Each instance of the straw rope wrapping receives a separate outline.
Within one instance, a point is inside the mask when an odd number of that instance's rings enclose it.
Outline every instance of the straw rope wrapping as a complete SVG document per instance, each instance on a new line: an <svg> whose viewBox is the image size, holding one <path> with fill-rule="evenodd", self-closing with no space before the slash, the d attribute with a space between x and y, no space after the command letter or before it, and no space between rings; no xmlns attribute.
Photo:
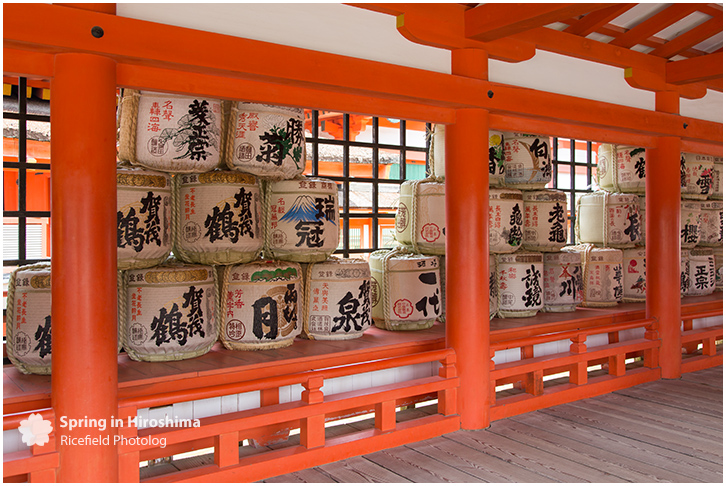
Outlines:
<svg viewBox="0 0 726 486"><path fill-rule="evenodd" d="M39 366L29 365L18 360L15 355L15 342L14 338L15 322L15 317L14 312L16 304L15 298L16 276L19 271L36 270L50 270L50 263L43 262L35 264L19 267L11 273L8 283L6 317L6 339L7 353L8 357L14 366L20 371L25 374L32 374L51 375L51 366Z"/></svg>
<svg viewBox="0 0 726 486"><path fill-rule="evenodd" d="M271 217L271 182L267 180L261 180L261 189L263 193L262 217L263 221L263 257L267 259L273 258L270 247Z"/></svg>
<svg viewBox="0 0 726 486"><path fill-rule="evenodd" d="M125 89L119 107L119 160L137 164L136 153L136 135L137 131L139 103L141 95L139 90Z"/></svg>
<svg viewBox="0 0 726 486"><path fill-rule="evenodd" d="M437 177L430 175L425 179L411 181L412 191L411 214L411 245L406 245L405 243L401 242L404 246L410 246L413 250L413 252L419 254L423 253L419 247L418 238L420 229L418 222L418 201L420 193L419 186L425 183L437 183L444 184L445 180L444 177Z"/></svg>
<svg viewBox="0 0 726 486"><path fill-rule="evenodd" d="M426 129L426 133L425 137L429 147L429 161L426 172L427 179L435 176L435 172L434 168L436 163L435 154L435 136L437 132L438 125L433 125ZM443 180L443 176L439 177Z"/></svg>
<svg viewBox="0 0 726 486"><path fill-rule="evenodd" d="M588 299L588 277L591 266L591 251L597 247L592 244L581 244L579 245L568 246L566 251L578 251L581 255L583 278L583 301L580 305L584 307L600 308L617 306L618 302L616 301L593 301ZM622 262L597 262L604 264L616 265L620 264L622 267Z"/></svg>
<svg viewBox="0 0 726 486"><path fill-rule="evenodd" d="M411 252L404 247L398 247L394 248L382 255L381 259L382 269L382 277L381 290L382 294L384 323L385 329L394 330L397 328L391 324L390 313L390 298L389 261L394 257L400 255L411 254Z"/></svg>
<svg viewBox="0 0 726 486"><path fill-rule="evenodd" d="M229 286L229 278L231 271L232 265L228 265L226 266L220 266L218 274L219 285L221 294L217 300L218 304L218 313L219 317L218 322L218 338L226 347L226 304Z"/></svg>
<svg viewBox="0 0 726 486"><path fill-rule="evenodd" d="M183 261L191 262L192 261L189 253L182 246L180 238L181 238L181 224L182 212L178 210L178 206L180 197L181 177L180 175L172 175L172 193L171 197L172 213L172 245L174 256Z"/></svg>
<svg viewBox="0 0 726 486"><path fill-rule="evenodd" d="M495 256L495 264L497 280L497 306L498 308L497 313L498 317L503 318L531 317L537 314L539 309L529 310L503 310L501 298L502 292L500 292L499 283L499 258ZM513 254L504 254L505 257Z"/></svg>
<svg viewBox="0 0 726 486"><path fill-rule="evenodd" d="M310 301L310 296L308 290L312 288L311 284L312 280L313 268L316 263L309 263L305 271L305 275L301 283L301 290L303 293L303 302L301 316L302 314L302 331L303 337L311 340L315 340L315 338L309 331L309 325L310 311L309 307Z"/></svg>

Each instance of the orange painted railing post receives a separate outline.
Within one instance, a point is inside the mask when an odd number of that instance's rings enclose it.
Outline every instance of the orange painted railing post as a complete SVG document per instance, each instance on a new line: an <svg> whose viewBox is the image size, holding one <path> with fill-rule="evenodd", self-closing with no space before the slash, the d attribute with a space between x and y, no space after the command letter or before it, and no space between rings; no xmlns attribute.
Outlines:
<svg viewBox="0 0 726 486"><path fill-rule="evenodd" d="M116 240L116 63L112 59L94 55L69 53L56 55L52 82L51 117L53 136L51 150L53 169L51 214L52 224L52 357L51 402L55 412L60 460L58 479L64 482L114 482L118 480L117 453L113 441L117 428L111 420L117 413L118 372L117 367ZM89 436L104 440L103 445L75 445L63 440L63 436L77 438ZM95 420L72 430L61 428L63 420ZM104 430L97 424L101 419L106 421ZM95 40L89 28L89 44Z"/></svg>
<svg viewBox="0 0 726 486"><path fill-rule="evenodd" d="M489 328L488 213L489 196L488 149L489 113L482 109L458 109L455 123L446 127L446 184L447 308L446 344L455 350L460 383L458 405L462 429L480 429L489 426ZM485 52L474 49L452 50L452 74L486 79L488 60Z"/></svg>
<svg viewBox="0 0 726 486"><path fill-rule="evenodd" d="M588 378L587 365L587 361L579 361L570 370L569 382L576 385L586 385ZM586 343L587 335L579 334L571 338L572 343L570 346L570 352L574 354L583 354L587 352L587 347Z"/></svg>
<svg viewBox="0 0 726 486"><path fill-rule="evenodd" d="M659 368L659 348L645 349L643 358L644 362L644 366L648 368ZM644 338L650 340L659 340L659 334L657 328L657 323L646 325L645 329Z"/></svg>
<svg viewBox="0 0 726 486"><path fill-rule="evenodd" d="M448 416L457 413L457 388L448 388L438 393L438 413ZM445 359L441 361L442 366L439 369L439 376L442 378L453 378L457 376L456 365L455 367L456 357L454 354L448 354Z"/></svg>
<svg viewBox="0 0 726 486"><path fill-rule="evenodd" d="M309 449L311 448L320 447L325 445L325 415L317 415L315 416L307 417L301 420L300 441L302 446ZM302 393L302 401L308 404L312 404L323 403L324 399L323 393L320 389L324 384L324 380L322 376L313 376L306 381L303 385L305 389Z"/></svg>

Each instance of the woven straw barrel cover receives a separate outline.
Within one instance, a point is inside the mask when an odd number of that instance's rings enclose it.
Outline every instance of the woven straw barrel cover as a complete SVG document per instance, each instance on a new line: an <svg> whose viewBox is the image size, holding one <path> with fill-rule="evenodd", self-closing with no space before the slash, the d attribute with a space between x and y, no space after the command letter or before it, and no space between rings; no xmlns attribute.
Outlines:
<svg viewBox="0 0 726 486"><path fill-rule="evenodd" d="M430 328L442 311L442 297L440 286L439 257L413 254L397 254L391 257L388 250L379 250L371 254L369 261L371 269L371 283L372 315L376 327L389 330L420 330Z"/></svg>
<svg viewBox="0 0 726 486"><path fill-rule="evenodd" d="M304 110L299 108L241 102L232 102L227 140L228 149L225 153L225 162L228 168L252 174L267 179L290 179L302 173L305 167Z"/></svg>
<svg viewBox="0 0 726 486"><path fill-rule="evenodd" d="M599 145L598 150L597 182L600 189L610 192L617 192L613 181L614 175L613 162L615 158L616 145L604 143Z"/></svg>
<svg viewBox="0 0 726 486"><path fill-rule="evenodd" d="M681 153L681 197L685 199L692 199L705 200L713 193L714 189L713 185L714 160L714 156L686 153Z"/></svg>
<svg viewBox="0 0 726 486"><path fill-rule="evenodd" d="M305 277L304 292L305 319L303 325L303 336L314 340L345 340L359 338L372 324L370 290L371 284L369 264L363 259L342 259L332 258L323 262L309 264L304 273Z"/></svg>
<svg viewBox="0 0 726 486"><path fill-rule="evenodd" d="M117 261L119 270L151 267L160 264L168 257L172 247L172 238L171 179L168 174L136 168L126 168L118 167L117 172Z"/></svg>
<svg viewBox="0 0 726 486"><path fill-rule="evenodd" d="M511 253L520 248L523 238L523 222L524 205L522 192L516 189L500 188L489 188L489 217L488 221L490 253Z"/></svg>
<svg viewBox="0 0 726 486"><path fill-rule="evenodd" d="M432 128L429 149L429 160L434 177L445 177L445 129L446 131L445 125L439 124L435 124Z"/></svg>
<svg viewBox="0 0 726 486"><path fill-rule="evenodd" d="M221 160L220 156L223 120L221 104L221 100L200 98L153 92L142 92L126 89L121 103L119 141L119 159L155 170L174 173L190 173L207 172L218 167Z"/></svg>
<svg viewBox="0 0 726 486"><path fill-rule="evenodd" d="M723 200L723 157L714 157L713 185L713 193L709 197L709 199Z"/></svg>
<svg viewBox="0 0 726 486"><path fill-rule="evenodd" d="M698 246L706 246L723 247L723 202L715 200L701 201L701 217L700 234Z"/></svg>
<svg viewBox="0 0 726 486"><path fill-rule="evenodd" d="M552 179L552 166L549 142L549 137L538 135L515 133L504 133L504 151L505 185L508 187L525 190L540 189L544 188Z"/></svg>
<svg viewBox="0 0 726 486"><path fill-rule="evenodd" d="M444 254L439 257L439 273L440 279L441 301L441 312L438 318L438 322L446 323L446 258Z"/></svg>
<svg viewBox="0 0 726 486"><path fill-rule="evenodd" d="M217 340L218 314L218 286L214 269L210 266L185 264L171 261L150 269L125 271L124 288L121 292L119 304L123 306L122 335L124 348L133 360L151 362L172 361L193 358L207 353Z"/></svg>
<svg viewBox="0 0 726 486"><path fill-rule="evenodd" d="M681 249L680 268L680 290L681 296L687 296L690 285L690 251L687 249Z"/></svg>
<svg viewBox="0 0 726 486"><path fill-rule="evenodd" d="M583 281L584 297L581 307L610 307L615 306L623 299L623 254L622 250L610 248L598 248L591 244L564 247L562 251L579 252L583 266Z"/></svg>
<svg viewBox="0 0 726 486"><path fill-rule="evenodd" d="M504 163L504 154L503 133L496 131L489 131L489 150L488 154L489 174L489 187L500 187L504 185L505 172ZM434 177L445 177L445 125L433 125L431 141L429 152L429 161L432 167L432 172Z"/></svg>
<svg viewBox="0 0 726 486"><path fill-rule="evenodd" d="M562 191L545 189L540 191L523 191L524 211L524 225L522 246L525 250L544 251L557 251L567 244L567 226L566 222L567 202L567 195Z"/></svg>
<svg viewBox="0 0 726 486"><path fill-rule="evenodd" d="M715 289L723 291L723 247L719 247L717 248L713 248L714 259L715 263Z"/></svg>
<svg viewBox="0 0 726 486"><path fill-rule="evenodd" d="M646 298L646 251L644 247L628 249L623 249L623 302L645 302Z"/></svg>
<svg viewBox="0 0 726 486"><path fill-rule="evenodd" d="M264 242L261 214L262 201L260 188L255 177L247 174L221 170L200 174L176 175L173 180L173 212L174 230L173 235L175 256L183 261L204 264L231 264L247 262L258 258Z"/></svg>
<svg viewBox="0 0 726 486"><path fill-rule="evenodd" d="M576 232L579 242L615 248L624 248L633 247L642 241L641 230L642 226L639 211L639 200L637 195L617 193L595 192L596 193L583 194L577 202L576 221Z"/></svg>
<svg viewBox="0 0 726 486"><path fill-rule="evenodd" d="M646 240L646 198L644 194L639 196L639 208L640 220L641 240L638 246L645 246Z"/></svg>
<svg viewBox="0 0 726 486"><path fill-rule="evenodd" d="M49 375L51 371L51 276L50 265L46 263L19 267L10 276L7 299L6 330L6 344L8 357L15 367L23 373Z"/></svg>
<svg viewBox="0 0 726 486"><path fill-rule="evenodd" d="M681 200L680 236L681 248L690 249L696 247L701 237L701 206L699 202L695 201L687 201Z"/></svg>
<svg viewBox="0 0 726 486"><path fill-rule="evenodd" d="M271 254L277 259L301 262L313 262L324 261L334 252L338 245L340 229L337 183L327 179L310 178L270 182L265 197L265 206L267 239Z"/></svg>
<svg viewBox="0 0 726 486"><path fill-rule="evenodd" d="M544 253L544 306L542 310L546 312L572 312L583 300L583 276L580 254L567 252Z"/></svg>
<svg viewBox="0 0 726 486"><path fill-rule="evenodd" d="M303 279L301 266L296 263L277 261L259 261L241 265L224 267L221 272L222 288L222 311L224 315L219 332L220 340L227 349L238 350L260 350L281 348L292 345L295 337L302 332L302 319L300 314L303 307Z"/></svg>
<svg viewBox="0 0 726 486"><path fill-rule="evenodd" d="M646 181L646 156L645 149L640 147L624 146L617 146L615 156L614 172L613 176L615 183L615 192L636 193L645 193Z"/></svg>
<svg viewBox="0 0 726 486"><path fill-rule="evenodd" d="M400 201L396 215L395 236L397 241L406 246L414 245L414 251L427 254L445 255L445 232L446 220L444 183L433 182L405 181L400 188Z"/></svg>
<svg viewBox="0 0 726 486"><path fill-rule="evenodd" d="M496 262L498 286L498 315L503 318L520 317L532 317L543 307L543 278L544 270L542 253L530 252L518 252L513 254L500 254L496 256Z"/></svg>
<svg viewBox="0 0 726 486"><path fill-rule="evenodd" d="M690 250L689 261L689 288L686 295L691 296L699 296L708 295L714 292L716 281L716 270L713 250L709 248L695 248Z"/></svg>
<svg viewBox="0 0 726 486"><path fill-rule="evenodd" d="M489 255L489 291L490 305L489 318L492 319L496 317L498 313L498 281L497 276L496 255L491 253Z"/></svg>

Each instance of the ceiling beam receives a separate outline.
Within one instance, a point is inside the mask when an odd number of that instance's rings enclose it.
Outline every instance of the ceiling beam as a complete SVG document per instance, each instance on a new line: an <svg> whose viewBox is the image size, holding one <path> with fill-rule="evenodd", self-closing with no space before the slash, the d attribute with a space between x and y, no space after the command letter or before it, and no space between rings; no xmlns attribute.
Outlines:
<svg viewBox="0 0 726 486"><path fill-rule="evenodd" d="M559 4L515 3L486 3L465 12L465 36L470 39L474 39L484 42L496 40L571 17L581 15L606 8L617 4L599 3L563 3Z"/></svg>
<svg viewBox="0 0 726 486"><path fill-rule="evenodd" d="M665 68L666 82L671 84L680 85L706 81L723 77L723 53L721 52L689 59L667 63Z"/></svg>
<svg viewBox="0 0 726 486"><path fill-rule="evenodd" d="M611 45L616 46L630 48L638 44L676 22L684 18L697 10L700 4L686 3L682 4L674 4L655 14L627 31L610 42Z"/></svg>
<svg viewBox="0 0 726 486"><path fill-rule="evenodd" d="M589 13L580 19L574 22L567 27L564 32L585 37L591 33L595 32L600 28L607 24L611 21L637 5L633 2L628 4L614 5L604 9Z"/></svg>
<svg viewBox="0 0 726 486"><path fill-rule="evenodd" d="M649 54L661 57L668 59L682 52L723 31L723 15L713 18L697 26L652 50Z"/></svg>

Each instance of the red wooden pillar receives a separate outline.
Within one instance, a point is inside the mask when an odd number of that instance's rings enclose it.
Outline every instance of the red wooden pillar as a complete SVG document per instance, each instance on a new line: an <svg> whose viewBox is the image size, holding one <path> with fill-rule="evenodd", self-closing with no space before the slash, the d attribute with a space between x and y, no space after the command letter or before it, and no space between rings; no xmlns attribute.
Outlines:
<svg viewBox="0 0 726 486"><path fill-rule="evenodd" d="M58 480L64 482L116 482L118 478L118 460L113 438L117 429L110 420L117 412L118 369L117 364L116 249L116 119L116 63L111 59L94 55L70 53L55 55L54 76L51 83L51 121L53 129L51 151L53 172L51 181L52 257L52 361L51 400L56 416L55 429L60 457ZM75 428L61 427L63 419L89 419L88 426ZM76 440L100 441L94 445L74 445L62 436ZM95 421L105 420L104 429ZM89 42L93 41L89 28Z"/></svg>
<svg viewBox="0 0 726 486"><path fill-rule="evenodd" d="M465 429L480 429L489 426L489 329L488 210L489 199L488 146L489 112L482 109L459 109L456 113L456 123L446 127L446 157L447 283L446 304L447 314L446 337L447 345L456 351L456 362L460 383L458 398L458 411L461 417L461 426ZM452 74L486 79L488 58L484 51L473 49L460 49L452 52Z"/></svg>

